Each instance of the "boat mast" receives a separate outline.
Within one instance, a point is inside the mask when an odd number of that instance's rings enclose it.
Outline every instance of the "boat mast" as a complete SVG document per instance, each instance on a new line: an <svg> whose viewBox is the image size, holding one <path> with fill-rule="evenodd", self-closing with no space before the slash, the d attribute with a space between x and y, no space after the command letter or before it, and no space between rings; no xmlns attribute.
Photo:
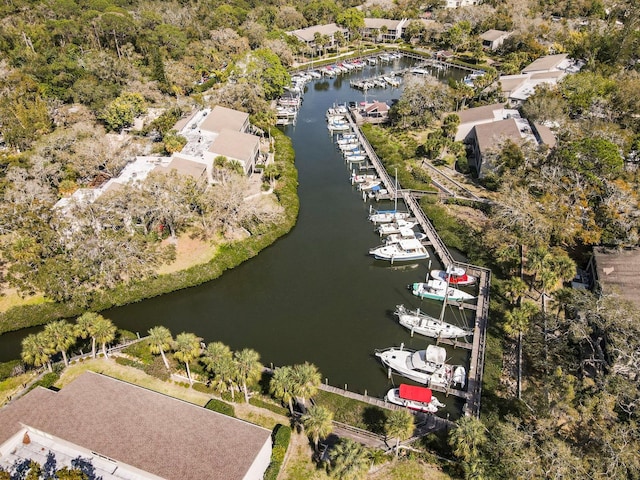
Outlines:
<svg viewBox="0 0 640 480"><path fill-rule="evenodd" d="M448 298L449 286L450 273L448 272L448 268L445 270L446 274L446 287L444 296L443 303L439 319L441 324L443 323L444 316Z"/></svg>
<svg viewBox="0 0 640 480"><path fill-rule="evenodd" d="M397 207L398 193L397 174L397 166L395 169L395 185L394 198L395 196L394 205L394 214L397 213Z"/></svg>

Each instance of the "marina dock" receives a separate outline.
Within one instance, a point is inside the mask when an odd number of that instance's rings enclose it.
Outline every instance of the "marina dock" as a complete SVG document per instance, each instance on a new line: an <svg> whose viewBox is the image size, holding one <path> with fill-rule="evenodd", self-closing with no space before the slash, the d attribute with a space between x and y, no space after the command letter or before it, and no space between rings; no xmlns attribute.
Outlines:
<svg viewBox="0 0 640 480"><path fill-rule="evenodd" d="M452 266L463 267L470 274L478 277L478 291L476 304L470 304L463 302L449 302L453 305L475 312L473 343L461 342L439 339L441 343L471 350L466 390L432 388L434 390L457 396L466 400L464 410L466 415L479 416L481 401L481 392L486 340L486 333L488 318L491 271L482 267L455 262L451 254L420 206L414 194L410 191L396 190L395 181L387 171L379 158L357 125L352 115L346 115L351 127L356 134L358 139L388 194L389 198L393 198L397 195L401 198L426 235L432 249L446 268Z"/></svg>

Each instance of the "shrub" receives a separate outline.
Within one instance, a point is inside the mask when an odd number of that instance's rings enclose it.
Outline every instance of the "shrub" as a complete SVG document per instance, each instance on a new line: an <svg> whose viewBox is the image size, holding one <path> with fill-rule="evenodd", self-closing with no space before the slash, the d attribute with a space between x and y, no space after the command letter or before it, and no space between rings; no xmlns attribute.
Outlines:
<svg viewBox="0 0 640 480"><path fill-rule="evenodd" d="M118 365L128 366L142 370L144 370L145 366L145 365L135 360L134 360L124 357L117 356L116 358L115 356L116 363L120 364Z"/></svg>
<svg viewBox="0 0 640 480"><path fill-rule="evenodd" d="M279 424L274 428L273 439L274 445L278 445L288 447L290 441L291 435L291 427Z"/></svg>
<svg viewBox="0 0 640 480"><path fill-rule="evenodd" d="M145 364L150 364L154 361L155 357L150 351L149 346L149 342L145 340L138 342L134 343L122 349L122 352L130 356L135 357Z"/></svg>
<svg viewBox="0 0 640 480"><path fill-rule="evenodd" d="M205 408L228 416L235 417L235 410L233 406L227 403L216 399L212 399L206 404Z"/></svg>
<svg viewBox="0 0 640 480"><path fill-rule="evenodd" d="M291 433L291 428L281 424L277 424L272 433L273 443L273 447L271 457L271 463L265 472L264 479L267 480L276 480L278 475L290 441Z"/></svg>
<svg viewBox="0 0 640 480"><path fill-rule="evenodd" d="M166 367L161 357L155 357L152 363L143 366L143 371L149 375L164 381L169 381L171 373Z"/></svg>
<svg viewBox="0 0 640 480"><path fill-rule="evenodd" d="M206 384L198 382L199 383L194 383L193 387L192 388L197 391L202 393L211 394L215 394L216 392L215 388L211 386L207 386Z"/></svg>
<svg viewBox="0 0 640 480"><path fill-rule="evenodd" d="M270 402L268 402L256 397L251 397L249 400L249 404L257 407L266 409L278 414L285 416L288 416L289 412L288 409Z"/></svg>
<svg viewBox="0 0 640 480"><path fill-rule="evenodd" d="M55 372L49 372L44 374L41 379L33 383L29 389L30 390L38 386L41 386L45 388L51 388L59 378L59 374Z"/></svg>

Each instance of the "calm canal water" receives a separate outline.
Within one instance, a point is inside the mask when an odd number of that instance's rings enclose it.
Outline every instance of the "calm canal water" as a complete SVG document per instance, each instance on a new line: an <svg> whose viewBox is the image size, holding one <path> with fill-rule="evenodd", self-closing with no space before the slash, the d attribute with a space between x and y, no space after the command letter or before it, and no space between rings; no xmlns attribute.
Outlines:
<svg viewBox="0 0 640 480"><path fill-rule="evenodd" d="M300 213L297 224L290 233L252 259L207 284L103 312L120 327L143 335L152 326L165 325L175 334L185 331L203 337L205 342L222 341L234 350L248 347L257 350L264 364L287 365L308 361L316 364L329 384L382 397L391 384L384 369L374 355L375 350L404 343L408 348L424 348L432 341L418 336L412 338L392 314L395 305L402 304L439 316L441 306L438 302L418 299L411 294L406 285L424 279L430 268L440 267L437 258L408 265L394 266L375 260L366 252L381 242L367 218L369 206L349 181L349 171L326 128L325 111L336 102L377 100L390 102L400 96L400 89L374 89L365 94L349 87L349 80L389 72L408 66L410 61L402 58L391 65L371 66L343 78L315 80L308 84L296 125L282 128L291 137L296 153L296 164L299 174ZM3 335L0 339L1 357L17 358L20 340L24 335L23 331ZM466 352L447 348L452 363L468 362ZM445 317L453 321L461 315L452 308ZM464 72L440 72L440 75L460 78ZM397 385L403 380L396 376L392 381ZM453 397L445 402L453 406Z"/></svg>

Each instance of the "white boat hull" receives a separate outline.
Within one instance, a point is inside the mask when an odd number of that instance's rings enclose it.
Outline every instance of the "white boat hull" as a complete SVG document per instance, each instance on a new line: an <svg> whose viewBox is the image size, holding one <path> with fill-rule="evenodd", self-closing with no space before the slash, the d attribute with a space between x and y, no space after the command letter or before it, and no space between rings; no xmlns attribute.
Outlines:
<svg viewBox="0 0 640 480"><path fill-rule="evenodd" d="M382 363L396 373L404 377L424 385L446 388L457 384L464 388L464 382L467 378L461 378L462 371L466 373L463 366L453 366L448 364L434 365L432 369L419 369L414 366L411 360L411 358L416 351L392 347L383 351L376 352ZM458 381L454 384L454 375ZM455 375L455 371L459 372Z"/></svg>
<svg viewBox="0 0 640 480"><path fill-rule="evenodd" d="M431 278L444 281L446 282L448 280L450 285L457 286L466 286L473 285L477 282L477 278L474 276L468 275L463 271L461 275L455 274L450 274L444 270L431 270L430 273Z"/></svg>
<svg viewBox="0 0 640 480"><path fill-rule="evenodd" d="M421 298L440 300L448 299L446 300L461 301L473 300L475 297L468 293L451 287L447 287L445 282L441 282L438 280L429 280L428 282L414 283L410 286L412 294ZM443 288L440 283L445 283Z"/></svg>
<svg viewBox="0 0 640 480"><path fill-rule="evenodd" d="M378 212L374 213L369 216L369 220L374 223L386 223L395 222L409 218L410 214L409 212L386 211L388 212Z"/></svg>
<svg viewBox="0 0 640 480"><path fill-rule="evenodd" d="M413 410L426 413L436 413L438 409L447 406L440 402L437 398L433 397L429 403L410 400L401 398L399 394L400 388L395 389L390 389L385 398L391 403Z"/></svg>
<svg viewBox="0 0 640 480"><path fill-rule="evenodd" d="M413 333L433 338L446 338L450 339L463 337L471 335L470 331L464 329L454 325L429 316L418 311L407 310L403 305L398 305L394 314L398 317L400 325L408 329Z"/></svg>

